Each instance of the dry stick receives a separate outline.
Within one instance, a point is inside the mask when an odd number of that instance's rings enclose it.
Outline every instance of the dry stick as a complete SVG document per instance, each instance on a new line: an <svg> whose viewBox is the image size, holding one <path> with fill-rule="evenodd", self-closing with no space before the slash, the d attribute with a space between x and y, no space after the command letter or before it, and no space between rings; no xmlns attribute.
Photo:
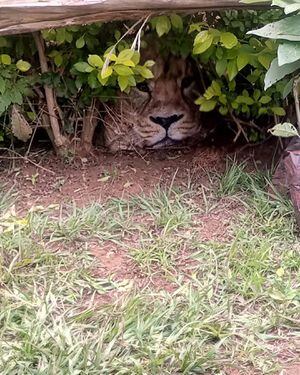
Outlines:
<svg viewBox="0 0 300 375"><path fill-rule="evenodd" d="M0 151L6 151L14 154L15 156L9 157L11 156L0 156L0 159L9 159L11 160L22 159L47 172L53 174L51 175L55 175L55 172L44 167L33 161L26 156L23 156L17 152L8 148L0 148Z"/></svg>
<svg viewBox="0 0 300 375"><path fill-rule="evenodd" d="M61 134L60 127L55 111L55 102L53 90L48 85L44 85L45 94L49 115L50 122L54 137L54 143L57 148L62 148L66 142L66 138ZM33 35L38 52L39 56L40 64L42 73L45 73L49 72L47 60L45 53L44 42L40 33L41 32L34 32Z"/></svg>
<svg viewBox="0 0 300 375"><path fill-rule="evenodd" d="M238 129L238 131L235 137L233 142L236 142L240 135L241 134L243 134L244 137L247 142L249 142L247 135L244 130L240 122L234 115L231 110L229 113L231 118L236 125Z"/></svg>
<svg viewBox="0 0 300 375"><path fill-rule="evenodd" d="M90 153L92 150L92 142L95 131L97 124L97 118L95 114L97 108L96 107L96 98L93 98L91 103L83 117L83 128L81 136L81 144L84 149L85 152Z"/></svg>
<svg viewBox="0 0 300 375"><path fill-rule="evenodd" d="M29 154L31 150L32 144L37 130L39 123L40 122L36 121L32 135L30 140L29 145L26 152L25 156L26 158Z"/></svg>
<svg viewBox="0 0 300 375"><path fill-rule="evenodd" d="M300 88L300 76L298 76L294 81L293 88L293 92L295 104L295 108L296 112L297 122L298 130L300 130L300 106L299 102Z"/></svg>

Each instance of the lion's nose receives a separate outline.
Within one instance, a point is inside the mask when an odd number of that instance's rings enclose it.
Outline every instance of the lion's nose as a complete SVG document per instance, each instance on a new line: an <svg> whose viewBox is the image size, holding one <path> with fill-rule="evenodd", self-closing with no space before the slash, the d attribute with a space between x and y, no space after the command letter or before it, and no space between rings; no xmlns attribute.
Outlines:
<svg viewBox="0 0 300 375"><path fill-rule="evenodd" d="M183 114L177 115L178 114L167 117L156 117L150 116L150 120L155 123L160 125L161 126L166 130L168 130L171 125L176 122L183 118L184 115Z"/></svg>

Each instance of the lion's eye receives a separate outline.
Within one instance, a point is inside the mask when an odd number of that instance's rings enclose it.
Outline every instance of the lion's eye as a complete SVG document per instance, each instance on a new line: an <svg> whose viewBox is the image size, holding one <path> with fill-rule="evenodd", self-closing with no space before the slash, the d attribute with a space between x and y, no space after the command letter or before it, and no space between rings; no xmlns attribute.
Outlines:
<svg viewBox="0 0 300 375"><path fill-rule="evenodd" d="M140 82L142 83L138 83L136 87L137 87L137 89L143 92L145 92L149 93L150 91L149 85L145 82Z"/></svg>
<svg viewBox="0 0 300 375"><path fill-rule="evenodd" d="M189 77L185 77L182 79L181 86L184 90L185 89L191 86L194 81L194 78L192 77L187 76Z"/></svg>

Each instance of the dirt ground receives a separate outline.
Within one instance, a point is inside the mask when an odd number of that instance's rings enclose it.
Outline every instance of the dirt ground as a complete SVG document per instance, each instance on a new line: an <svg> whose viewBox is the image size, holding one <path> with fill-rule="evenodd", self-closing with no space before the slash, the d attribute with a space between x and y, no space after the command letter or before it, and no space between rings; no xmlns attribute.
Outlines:
<svg viewBox="0 0 300 375"><path fill-rule="evenodd" d="M16 211L22 214L37 206L45 207L64 204L75 204L82 207L94 202L102 202L111 198L125 198L141 194L149 195L159 185L167 188L171 185L183 188L194 184L197 189L211 189L214 182L210 179L216 172L222 174L225 169L228 158L247 161L248 168L262 168L271 164L274 153L274 145L270 145L272 152L266 155L265 148L232 149L206 147L194 150L150 152L143 155L139 155L135 153L126 153L114 155L98 152L92 159L77 158L70 164L66 164L55 156L52 152L38 151L30 156L30 163L22 160L13 165L6 160L2 174L4 182L17 194ZM177 287L160 276L148 278L142 275L132 261L125 250L110 242L104 247L91 243L91 252L98 259L101 266L95 270L98 276L104 278L113 273L118 281L131 280L140 288L150 285L155 290L163 289L170 291ZM204 241L228 241L232 237L229 229L243 205L223 198L211 212L198 215L197 223L199 230L198 238ZM188 257L181 253L180 260L180 266L185 267L185 262ZM131 245L135 242L134 238L126 239ZM201 199L201 192L197 198ZM114 296L105 296L110 299Z"/></svg>
<svg viewBox="0 0 300 375"><path fill-rule="evenodd" d="M33 206L46 206L65 203L75 203L80 206L87 205L92 202L102 202L112 197L123 198L142 193L148 195L159 185L166 186L188 186L192 183L199 187L211 186L211 172L224 173L228 157L240 161L246 160L249 169L256 168L263 169L270 166L278 159L276 155L277 143L254 147L224 148L205 147L194 150L179 150L163 152L149 152L142 155L134 153L126 153L113 155L97 151L92 158L77 158L69 164L61 161L50 151L36 150L27 158L31 161L21 160L0 159L1 182L11 187L18 195L16 207L19 212L26 212ZM112 272L118 280L131 279L140 287L144 287L150 282L152 286L172 292L175 286L155 276L152 280L140 276L138 270L127 257L124 251L112 246L107 249L91 243L91 252L100 260L102 267L97 270L99 276L104 277ZM230 234L228 228L240 206L225 201L216 210L201 217L199 224L201 238L205 241L213 240L226 241ZM300 375L300 366L294 366L283 371L280 375ZM186 267L184 253L182 258L182 267ZM236 373L229 370L228 374L232 375Z"/></svg>
<svg viewBox="0 0 300 375"><path fill-rule="evenodd" d="M211 171L221 173L225 170L227 158L247 161L249 168L270 166L276 157L277 144L271 144L253 147L223 147L219 148L211 147L204 147L196 149L148 152L142 155L136 153L108 154L97 150L92 158L76 158L70 163L63 162L54 155L51 151L37 150L28 157L29 161L22 159L18 160L0 159L0 167L2 182L12 186L19 196L18 207L25 210L33 206L76 202L80 206L95 201L101 202L111 197L121 198L142 193L149 194L159 184L169 187L171 183L177 186L183 186L195 180L198 185L206 185L209 181Z"/></svg>

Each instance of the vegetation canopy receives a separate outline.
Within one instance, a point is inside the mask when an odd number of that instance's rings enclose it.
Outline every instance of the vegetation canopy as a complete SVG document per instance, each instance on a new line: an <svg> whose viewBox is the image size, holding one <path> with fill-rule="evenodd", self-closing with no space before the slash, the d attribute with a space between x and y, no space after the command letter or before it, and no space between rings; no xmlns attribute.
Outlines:
<svg viewBox="0 0 300 375"><path fill-rule="evenodd" d="M105 103L113 101L121 90L129 94L131 88L144 81L153 78L152 71L155 61L149 60L141 63L141 54L148 48L146 36L158 37L161 54L171 54L184 57L191 56L197 64L200 75L197 104L201 112L218 111L236 130L235 140L242 135L249 141L255 142L261 138L266 125L286 116L290 81L285 75L265 85L264 80L267 70L269 78L273 68L279 42L275 39L267 40L246 33L250 29L265 27L270 22L280 22L284 16L280 9L263 11L232 11L200 13L196 15L182 17L176 14L164 15L125 24L120 22L88 25L46 30L20 36L0 37L0 116L1 120L0 141L4 143L13 138L26 141L33 137L40 126L46 130L57 152L65 155L76 150L91 151L94 131L105 110Z"/></svg>

